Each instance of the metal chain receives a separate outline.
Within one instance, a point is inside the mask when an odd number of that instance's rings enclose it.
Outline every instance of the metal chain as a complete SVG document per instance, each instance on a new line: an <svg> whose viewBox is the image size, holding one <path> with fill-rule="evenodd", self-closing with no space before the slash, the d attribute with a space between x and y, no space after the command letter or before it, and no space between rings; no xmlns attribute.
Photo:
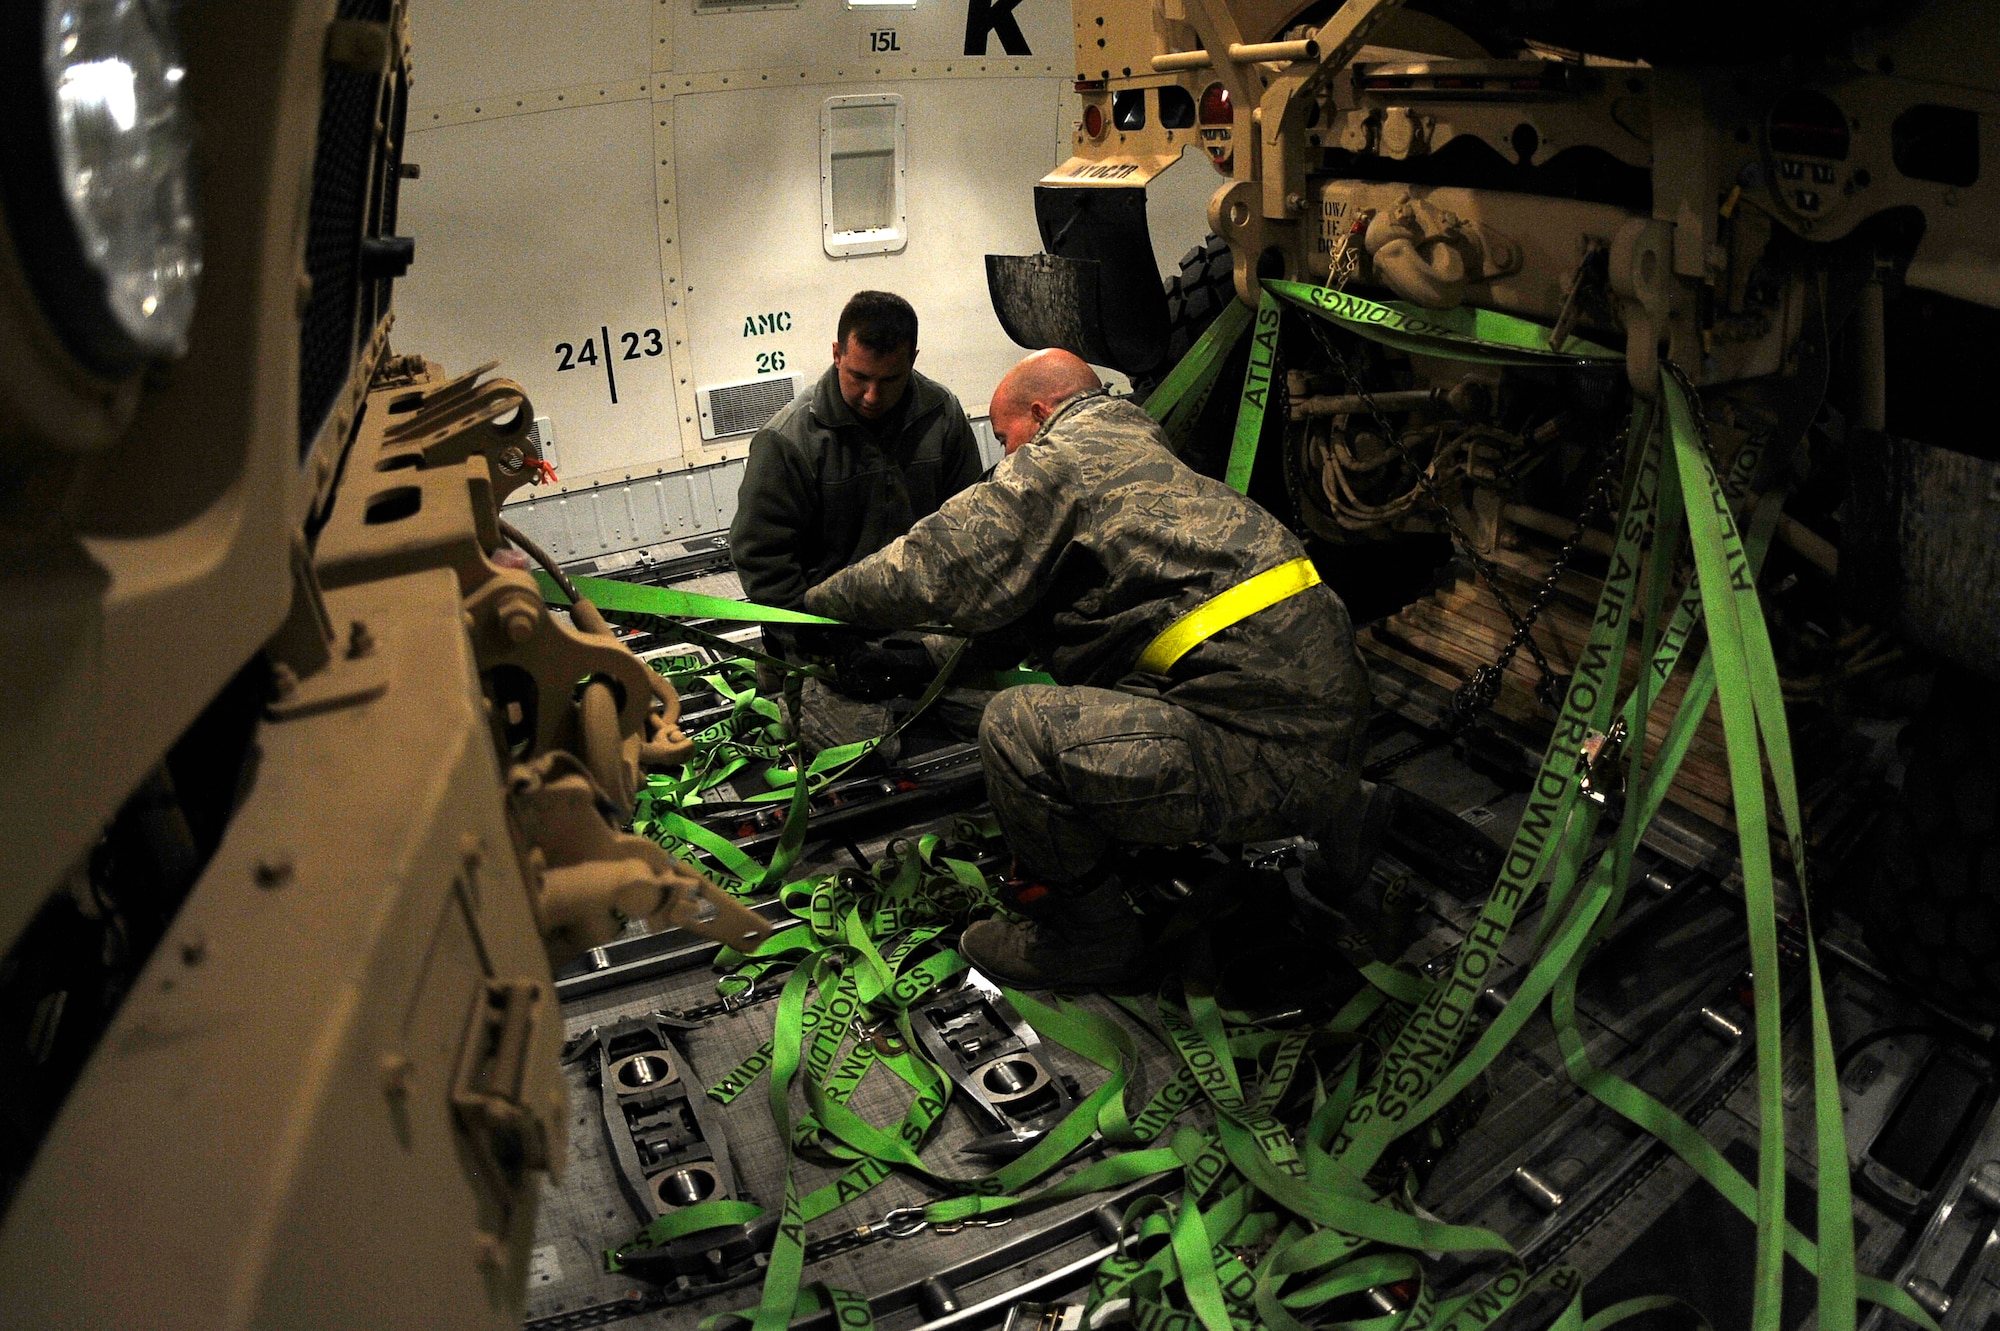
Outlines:
<svg viewBox="0 0 2000 1331"><path fill-rule="evenodd" d="M1450 721L1441 733L1429 736L1367 765L1365 775L1378 780L1409 760L1453 738L1497 700L1506 669L1525 646L1538 670L1537 697L1553 710L1560 710L1568 680L1553 668L1531 634L1538 618L1552 599L1593 518L1607 498L1623 458L1626 432L1622 431L1606 453L1603 466L1587 494L1574 527L1523 611L1518 611L1500 583L1500 569L1478 553L1425 469L1416 462L1344 356L1330 341L1326 331L1314 323L1313 331L1330 360L1347 382L1350 391L1363 400L1382 436L1396 451L1438 513L1458 549L1481 577L1512 626L1512 635L1494 662L1479 667L1452 695Z"/></svg>
<svg viewBox="0 0 2000 1331"><path fill-rule="evenodd" d="M805 1245L803 1261L809 1264L843 1252L871 1244L889 1236L885 1231L879 1232L880 1226L863 1225L809 1241Z"/></svg>
<svg viewBox="0 0 2000 1331"><path fill-rule="evenodd" d="M1525 640L1534 649L1527 635L1556 590L1571 555L1581 541L1587 522L1607 493L1623 447L1614 447L1580 513L1578 524L1552 564L1549 573L1537 589L1524 618L1517 622L1516 632L1494 663L1482 666L1452 694L1452 714L1445 728L1365 765L1363 775L1370 780L1381 780L1405 763L1453 739L1472 724L1479 712L1494 705L1506 667ZM1543 673L1540 683L1543 699L1567 691L1554 689L1556 677L1537 651L1535 655ZM1559 709L1563 699L1556 695L1550 705Z"/></svg>
<svg viewBox="0 0 2000 1331"><path fill-rule="evenodd" d="M764 1267L759 1263L735 1275L711 1282L693 1281L664 1286L633 1287L621 1298L529 1320L523 1324L523 1331L577 1331L622 1321L646 1313L702 1300L728 1290L752 1285L762 1278Z"/></svg>
<svg viewBox="0 0 2000 1331"><path fill-rule="evenodd" d="M1709 454L1711 462L1715 461L1710 440L1710 429L1700 391L1686 370L1672 359L1663 359L1660 364L1674 379L1681 389L1693 419L1697 439L1705 453Z"/></svg>
<svg viewBox="0 0 2000 1331"><path fill-rule="evenodd" d="M1551 598L1600 501L1604 498L1624 452L1624 431L1607 451L1604 467L1586 498L1574 530L1532 598L1527 613L1518 612L1500 583L1501 572L1491 561L1480 555L1440 494L1426 468L1419 466L1340 351L1329 340L1326 332L1315 323L1313 331L1332 362L1347 381L1351 391L1368 405L1370 414L1385 440L1395 449L1444 522L1456 546L1488 586L1513 628L1513 635L1495 663L1480 667L1453 696L1453 713L1465 718L1492 705L1498 695L1502 674L1515 655L1525 646L1539 671L1538 697L1553 709L1560 709L1562 699L1554 685L1561 678L1532 637L1534 622Z"/></svg>
<svg viewBox="0 0 2000 1331"><path fill-rule="evenodd" d="M869 1222L809 1240L804 1245L804 1262L810 1264L836 1254L872 1244L887 1238L909 1238L927 1228L920 1215L921 1208L897 1208L888 1212L882 1220Z"/></svg>
<svg viewBox="0 0 2000 1331"><path fill-rule="evenodd" d="M523 1324L523 1331L579 1331L620 1321L683 1301L691 1301L710 1292L706 1287L693 1287L680 1298L663 1289L633 1290L627 1297L528 1320Z"/></svg>
<svg viewBox="0 0 2000 1331"><path fill-rule="evenodd" d="M1538 650L1534 649L1529 633L1539 616L1553 598L1573 553L1580 545L1592 518L1596 516L1610 495L1622 458L1625 434L1622 430L1617 440L1607 452L1604 464L1584 501L1572 533L1558 552L1546 576L1537 588L1514 635L1495 661L1475 672L1475 680L1479 680L1480 706L1490 706L1497 698L1502 676L1521 646L1528 644L1544 674L1539 686L1548 686L1551 692L1556 679ZM1543 696L1552 707L1560 708L1563 698Z"/></svg>
<svg viewBox="0 0 2000 1331"><path fill-rule="evenodd" d="M577 1331L622 1320L646 1312L695 1301L754 1281L765 1268L760 1264L718 1281L632 1288L623 1298L527 1321L523 1331ZM921 1206L891 1208L883 1218L806 1242L802 1260L808 1266L830 1257L887 1239L908 1239L926 1232L951 1235L969 1227L997 1227L1009 1224L1011 1217L971 1217L949 1224L933 1224L923 1219Z"/></svg>
<svg viewBox="0 0 2000 1331"><path fill-rule="evenodd" d="M1516 632L1494 663L1482 666L1452 694L1452 714L1446 728L1366 765L1363 774L1368 780L1379 780L1414 758L1453 739L1471 725L1479 712L1495 703L1505 670L1523 641L1533 642L1525 637L1556 590L1570 558L1581 541L1587 522L1606 496L1623 448L1614 447L1580 513L1578 524L1552 564L1549 573L1537 589ZM1567 691L1554 688L1556 678L1538 652L1536 656L1543 672L1541 682L1543 700ZM1550 706L1560 709L1562 697L1556 696Z"/></svg>
<svg viewBox="0 0 2000 1331"><path fill-rule="evenodd" d="M1533 624L1523 619L1499 583L1499 569L1477 552L1470 538L1457 521L1425 467L1419 465L1402 442L1399 431L1391 426L1345 358L1330 342L1324 330L1314 324L1314 333L1347 382L1350 390L1367 404L1371 417L1387 443L1394 448L1440 516L1457 547L1484 580L1513 627L1517 643L1524 642L1546 680L1556 674L1528 633ZM1478 671L1468 685L1479 683L1474 696L1487 691ZM1458 695L1454 694L1454 711L1466 710ZM1497 697L1497 676L1491 687Z"/></svg>
<svg viewBox="0 0 2000 1331"><path fill-rule="evenodd" d="M739 994L723 997L715 1001L686 1009L675 1015L678 1020L685 1022L701 1022L755 1005L774 1000L780 996L781 986L774 985L761 989L753 979L751 987Z"/></svg>

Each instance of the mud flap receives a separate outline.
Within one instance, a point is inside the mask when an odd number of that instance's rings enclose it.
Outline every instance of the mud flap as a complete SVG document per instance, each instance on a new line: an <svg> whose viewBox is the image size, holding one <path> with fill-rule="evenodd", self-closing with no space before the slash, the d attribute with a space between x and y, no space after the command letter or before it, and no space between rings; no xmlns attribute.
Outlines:
<svg viewBox="0 0 2000 1331"><path fill-rule="evenodd" d="M1060 346L1090 362L1141 376L1159 367L1167 356L1170 328L1164 290L1155 264L1146 217L1144 188L1037 186L1037 220L1046 253L1032 256L986 256L989 291L1003 330L1019 345L1036 349Z"/></svg>

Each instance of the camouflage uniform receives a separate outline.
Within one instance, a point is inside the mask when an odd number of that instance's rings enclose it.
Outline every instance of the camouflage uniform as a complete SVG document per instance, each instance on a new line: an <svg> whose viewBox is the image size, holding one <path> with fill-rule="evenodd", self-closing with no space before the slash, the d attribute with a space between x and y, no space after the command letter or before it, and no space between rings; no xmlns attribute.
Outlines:
<svg viewBox="0 0 2000 1331"><path fill-rule="evenodd" d="M989 793L1023 871L1053 884L1084 879L1111 845L1250 840L1310 832L1357 813L1359 755L1369 694L1346 610L1332 590L1316 585L1203 640L1162 676L1139 671L1135 663L1156 635L1181 615L1250 577L1304 555L1299 542L1266 511L1175 459L1153 420L1132 403L1089 394L1065 404L985 481L953 497L899 540L807 592L808 608L868 627L942 622L972 634L1009 627L1029 641L1058 686L1022 686L1002 692L987 708L979 731Z"/></svg>

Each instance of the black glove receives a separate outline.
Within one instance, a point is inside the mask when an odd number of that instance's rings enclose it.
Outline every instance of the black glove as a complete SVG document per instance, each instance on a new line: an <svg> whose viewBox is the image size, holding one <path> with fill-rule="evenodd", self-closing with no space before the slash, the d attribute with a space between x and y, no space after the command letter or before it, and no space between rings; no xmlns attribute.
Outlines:
<svg viewBox="0 0 2000 1331"><path fill-rule="evenodd" d="M793 662L828 662L837 665L852 655L874 644L871 631L836 625L764 625L766 641L782 644L775 653Z"/></svg>
<svg viewBox="0 0 2000 1331"><path fill-rule="evenodd" d="M837 667L839 691L862 702L878 702L896 696L920 695L936 675L936 668L922 642L888 639L864 647L845 657Z"/></svg>

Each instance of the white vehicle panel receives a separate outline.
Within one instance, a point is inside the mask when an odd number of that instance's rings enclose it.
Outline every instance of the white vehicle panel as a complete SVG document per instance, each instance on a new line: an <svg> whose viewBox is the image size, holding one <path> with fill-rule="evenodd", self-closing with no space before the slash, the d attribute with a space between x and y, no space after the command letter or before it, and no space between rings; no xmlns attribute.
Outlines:
<svg viewBox="0 0 2000 1331"><path fill-rule="evenodd" d="M909 143L909 242L901 253L831 258L821 248L818 112L830 90L824 87L781 88L675 98L681 231L692 361L697 387L783 370L816 378L828 363L838 312L854 290L891 289L912 301L920 317L920 368L956 392L973 414L983 414L991 387L1022 352L1003 334L987 300L983 255L1039 250L1032 209L1032 182L1056 151L1052 132L1062 85L1057 81L1008 79L905 82L880 87L905 96ZM702 186L713 162L739 163L727 190ZM783 314L783 328L772 328L770 316Z"/></svg>
<svg viewBox="0 0 2000 1331"><path fill-rule="evenodd" d="M506 90L567 87L595 80L626 81L645 78L655 68L654 0L592 0L588 3L549 4L542 0L499 0L473 5L420 0L410 6L410 29L416 54L411 88L413 107L426 108L459 103Z"/></svg>
<svg viewBox="0 0 2000 1331"><path fill-rule="evenodd" d="M1024 0L1010 12L1029 51L1019 55L1005 50L1000 30L976 32L976 49L968 54L968 6L965 0L925 0L912 8L850 8L833 0L808 0L795 11L696 13L689 0L677 0L674 26L675 71L686 74L791 65L832 66L841 73L894 77L897 62L969 61L974 72L982 61L997 68L1001 62L1054 62L1056 74L1067 80L1074 73L1070 7L1045 0ZM898 36L893 49L874 51L868 33L893 28Z"/></svg>
<svg viewBox="0 0 2000 1331"><path fill-rule="evenodd" d="M566 483L640 464L649 470L680 465L683 437L678 428L660 273L657 207L652 191L653 103L633 101L463 125L412 135L411 157L425 166L419 187L404 191L403 226L417 238L419 257L399 298L395 340L459 370L497 356L501 372L523 383L539 413L554 419L561 433ZM650 328L660 330L663 354L648 356ZM632 331L641 337L635 349L623 339ZM608 331L611 339L609 363L601 341Z"/></svg>

